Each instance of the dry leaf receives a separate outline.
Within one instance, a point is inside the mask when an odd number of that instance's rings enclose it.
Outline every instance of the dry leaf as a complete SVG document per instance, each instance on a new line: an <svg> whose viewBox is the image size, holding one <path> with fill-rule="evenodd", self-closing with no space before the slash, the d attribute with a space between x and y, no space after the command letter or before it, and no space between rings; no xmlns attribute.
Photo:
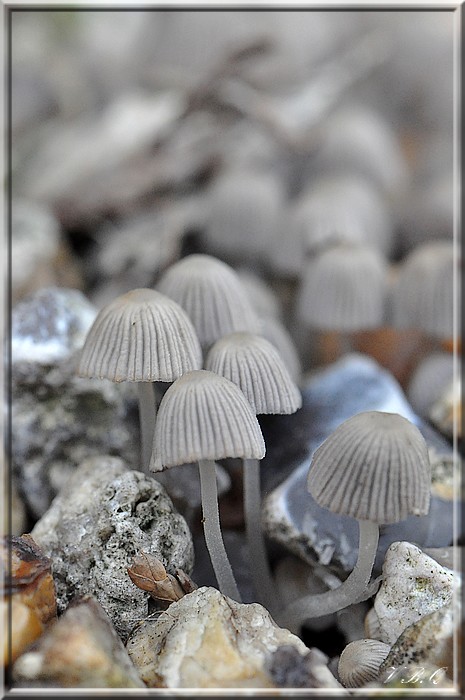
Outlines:
<svg viewBox="0 0 465 700"><path fill-rule="evenodd" d="M185 592L177 579L173 576L167 573L161 561L153 555L142 551L133 558L132 566L127 569L129 575L134 584L141 589L148 592L155 599L171 603L178 600L184 596Z"/></svg>

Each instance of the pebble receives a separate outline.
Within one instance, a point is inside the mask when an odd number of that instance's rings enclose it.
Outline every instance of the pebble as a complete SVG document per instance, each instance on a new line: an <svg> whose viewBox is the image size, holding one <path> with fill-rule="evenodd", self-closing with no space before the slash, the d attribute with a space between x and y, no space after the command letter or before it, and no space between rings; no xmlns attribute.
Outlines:
<svg viewBox="0 0 465 700"><path fill-rule="evenodd" d="M51 626L35 645L18 659L13 668L14 687L48 688L143 688L144 685L132 663L122 642L116 633L108 616L94 597L87 595L74 600L55 624Z"/></svg>
<svg viewBox="0 0 465 700"><path fill-rule="evenodd" d="M125 637L136 621L147 617L149 594L135 587L126 571L135 554L143 550L157 557L172 575L177 567L190 574L193 564L193 548L191 534L183 517L176 512L163 487L155 480L138 471L130 470L121 459L107 456L88 458L77 469L31 532L33 537L52 560L59 613L63 612L72 598L86 593L95 596L111 619L120 637Z"/></svg>
<svg viewBox="0 0 465 700"><path fill-rule="evenodd" d="M155 618L146 620L131 633L127 643L128 653L148 687L183 688L270 688L277 687L276 679L285 672L279 672L279 657L272 659L271 655L283 646L291 646L301 656L308 654L308 649L302 641L287 630L277 627L266 610L259 604L240 604L220 594L217 589L203 586L170 605L168 610ZM328 670L325 678L318 687L328 687L331 674ZM337 681L333 679L331 687L338 687Z"/></svg>
<svg viewBox="0 0 465 700"><path fill-rule="evenodd" d="M374 607L380 627L381 640L392 645L408 627L430 613L435 611L451 602L454 590L459 585L460 576L449 569L445 568L410 542L393 542L387 551L382 570L383 579L379 590L374 600Z"/></svg>
<svg viewBox="0 0 465 700"><path fill-rule="evenodd" d="M51 561L28 533L21 536L4 536L0 544L0 558L3 571L8 572L1 602L1 611L3 623L6 627L3 636L3 651L4 665L12 662L23 653L25 649L41 635L48 625L56 619L57 611L55 589L52 574ZM12 631L10 648L9 642L8 624Z"/></svg>
<svg viewBox="0 0 465 700"><path fill-rule="evenodd" d="M369 357L355 353L346 356L329 367L311 374L302 388L303 406L290 420L260 421L268 451L262 463L262 483L266 495L263 507L263 519L265 530L269 537L309 563L328 566L336 573L343 576L354 568L358 547L358 526L356 521L345 516L334 514L318 505L307 491L306 480L313 452L340 423L359 412L373 410L399 413L418 426L430 448L443 455L452 455L452 446L414 414L397 382L390 373ZM410 516L402 522L380 527L380 541L374 572L379 573L387 547L394 541L408 540L427 547L441 547L449 545L453 539L453 516L449 501L432 493L429 515L420 517Z"/></svg>

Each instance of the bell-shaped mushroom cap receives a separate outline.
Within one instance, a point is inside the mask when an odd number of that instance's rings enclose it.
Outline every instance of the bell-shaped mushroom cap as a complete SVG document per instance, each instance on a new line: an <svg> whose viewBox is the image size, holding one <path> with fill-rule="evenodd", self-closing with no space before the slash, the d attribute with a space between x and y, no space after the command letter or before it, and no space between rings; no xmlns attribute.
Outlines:
<svg viewBox="0 0 465 700"><path fill-rule="evenodd" d="M387 657L390 650L390 646L384 642L373 639L360 639L349 643L342 652L338 664L338 673L341 683L348 688L359 688L377 679L379 675L379 670L381 665Z"/></svg>
<svg viewBox="0 0 465 700"><path fill-rule="evenodd" d="M80 359L78 372L81 377L105 378L115 382L129 381L140 382L162 381L171 382L186 372L202 366L201 348L192 323L182 308L171 299L152 289L136 289L118 297L100 310L85 340Z"/></svg>
<svg viewBox="0 0 465 700"><path fill-rule="evenodd" d="M453 302L454 288L453 280L454 274L454 254L453 243L449 241L436 241L423 244L412 250L401 262L398 272L397 281L392 292L392 306L393 324L400 328L417 328L439 338L451 338L453 334L453 326L454 306Z"/></svg>
<svg viewBox="0 0 465 700"><path fill-rule="evenodd" d="M205 362L205 368L227 378L239 387L249 402L256 414L292 414L302 405L302 399L300 391L292 379L277 349L267 340L263 337L255 334L245 333L234 333L226 336L217 341L210 349Z"/></svg>
<svg viewBox="0 0 465 700"><path fill-rule="evenodd" d="M157 286L160 291L176 301L187 313L195 328L202 347L207 348L219 338L233 332L240 331L259 332L259 321L238 276L230 266L212 256L201 254L193 254L182 259L167 269Z"/></svg>
<svg viewBox="0 0 465 700"><path fill-rule="evenodd" d="M374 411L356 414L338 426L314 453L309 471L307 484L310 492L317 503L335 513L380 524L399 522L411 514L425 515L429 508L431 481L431 473L427 445L418 428L409 421L398 414Z"/></svg>
<svg viewBox="0 0 465 700"><path fill-rule="evenodd" d="M323 330L347 332L380 327L384 321L387 284L387 266L383 257L374 250L366 247L348 246L341 245L324 251L310 262L302 279L297 298L297 315L307 326Z"/></svg>
<svg viewBox="0 0 465 700"><path fill-rule="evenodd" d="M259 171L236 165L221 173L215 180L209 193L207 220L205 228L205 241L209 252L219 255L222 259L235 264L246 259L250 262L263 263L264 255L271 241L281 229L280 222L283 210L284 194L280 180L269 172Z"/></svg>
<svg viewBox="0 0 465 700"><path fill-rule="evenodd" d="M185 374L171 385L166 392L160 404L155 428L151 470L159 471L172 466L205 460L214 460L228 458L263 459L265 452L265 445L259 424L252 408L239 388L229 380L215 373L205 370L196 370Z"/></svg>
<svg viewBox="0 0 465 700"><path fill-rule="evenodd" d="M419 362L412 373L406 389L406 395L412 407L417 414L424 417L428 417L431 407L443 396L449 385L453 382L454 376L454 367L455 359L452 353L445 351L437 351L428 355ZM458 364L460 369L460 358L458 358Z"/></svg>

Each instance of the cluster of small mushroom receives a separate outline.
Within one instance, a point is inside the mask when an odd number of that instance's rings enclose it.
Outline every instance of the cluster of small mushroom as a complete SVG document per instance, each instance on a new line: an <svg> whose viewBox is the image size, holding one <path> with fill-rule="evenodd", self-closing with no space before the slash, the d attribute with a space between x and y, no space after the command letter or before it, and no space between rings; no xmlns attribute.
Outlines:
<svg viewBox="0 0 465 700"><path fill-rule="evenodd" d="M428 512L431 482L428 452L423 436L413 424L399 415L375 411L358 414L341 424L314 454L308 477L308 489L320 505L358 520L360 532L359 558L353 572L338 589L317 595L307 596L282 609L269 565L261 524L260 460L265 456L265 443L256 415L269 413L290 414L301 408L302 396L278 350L260 332L260 321L236 272L224 262L209 255L189 255L167 268L156 289L137 289L117 298L99 312L84 344L79 367L80 376L137 382L139 389L143 470L155 473L174 466L198 462L200 477L205 540L221 592L240 602L240 594L224 547L219 516L215 460L241 458L244 466L244 514L252 574L258 598L282 624L298 632L305 619L328 614L371 596L377 585L369 582L378 545L378 525L402 521L410 514L424 515ZM157 382L170 382L157 408L153 385Z"/></svg>
<svg viewBox="0 0 465 700"><path fill-rule="evenodd" d="M80 376L138 383L142 446L142 470L157 472L178 465L199 462L205 540L221 592L238 601L240 596L223 542L219 518L215 460L239 458L244 459L244 505L247 536L256 588L260 599L271 609L276 603L276 595L268 565L260 521L260 482L259 461L265 456L265 443L256 415L267 413L293 414L301 405L301 394L278 351L260 332L260 322L236 272L225 263L209 255L191 255L172 265L160 279L157 289L136 289L117 298L99 312L87 336L82 352L78 371ZM170 382L157 410L153 385L157 382Z"/></svg>

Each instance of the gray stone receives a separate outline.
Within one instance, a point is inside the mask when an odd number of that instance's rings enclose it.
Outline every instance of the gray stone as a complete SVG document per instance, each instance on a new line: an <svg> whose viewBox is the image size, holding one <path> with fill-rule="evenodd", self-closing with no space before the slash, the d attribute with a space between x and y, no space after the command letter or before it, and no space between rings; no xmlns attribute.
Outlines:
<svg viewBox="0 0 465 700"><path fill-rule="evenodd" d="M296 648L290 645L283 645L271 654L268 660L268 670L277 687L298 688L337 688L342 695L347 693L336 679L328 667L328 657L316 648L312 648L304 655L300 654Z"/></svg>
<svg viewBox="0 0 465 700"><path fill-rule="evenodd" d="M184 518L176 512L163 487L155 480L138 471L129 470L121 459L105 456L86 459L76 470L43 517L37 522L31 533L34 539L53 561L53 570L57 593L57 608L62 612L75 595L90 594L95 596L111 619L121 637L125 637L135 623L148 615L149 594L134 586L127 572L134 556L141 550L154 554L172 575L177 567L190 574L193 564L193 549L191 536Z"/></svg>
<svg viewBox="0 0 465 700"><path fill-rule="evenodd" d="M359 412L373 410L398 413L413 422L423 434L429 447L442 455L452 454L452 446L413 412L396 380L369 357L353 353L323 370L315 372L303 389L303 407L293 416L279 417L280 421L261 422L268 453L262 463L264 490L267 494L263 509L264 527L269 536L311 564L317 563L331 567L342 577L354 568L358 547L358 525L356 521L345 516L334 514L317 504L307 490L306 482L313 452L340 423ZM374 572L379 572L387 547L394 541L407 540L426 547L441 547L449 545L453 539L453 514L450 501L439 497L433 491L429 514L421 517L411 516L397 524L382 526L380 530L380 541ZM279 486L275 487L284 476L288 476Z"/></svg>
<svg viewBox="0 0 465 700"><path fill-rule="evenodd" d="M35 519L43 514L62 485L66 483L82 460L92 455L107 454L120 456L130 464L138 467L140 448L138 441L139 429L136 416L132 416L129 407L134 388L128 384L115 384L106 380L83 379L76 375L79 351L97 311L78 290L46 287L14 306L12 318L12 443L11 454L13 471L17 481L19 491Z"/></svg>

